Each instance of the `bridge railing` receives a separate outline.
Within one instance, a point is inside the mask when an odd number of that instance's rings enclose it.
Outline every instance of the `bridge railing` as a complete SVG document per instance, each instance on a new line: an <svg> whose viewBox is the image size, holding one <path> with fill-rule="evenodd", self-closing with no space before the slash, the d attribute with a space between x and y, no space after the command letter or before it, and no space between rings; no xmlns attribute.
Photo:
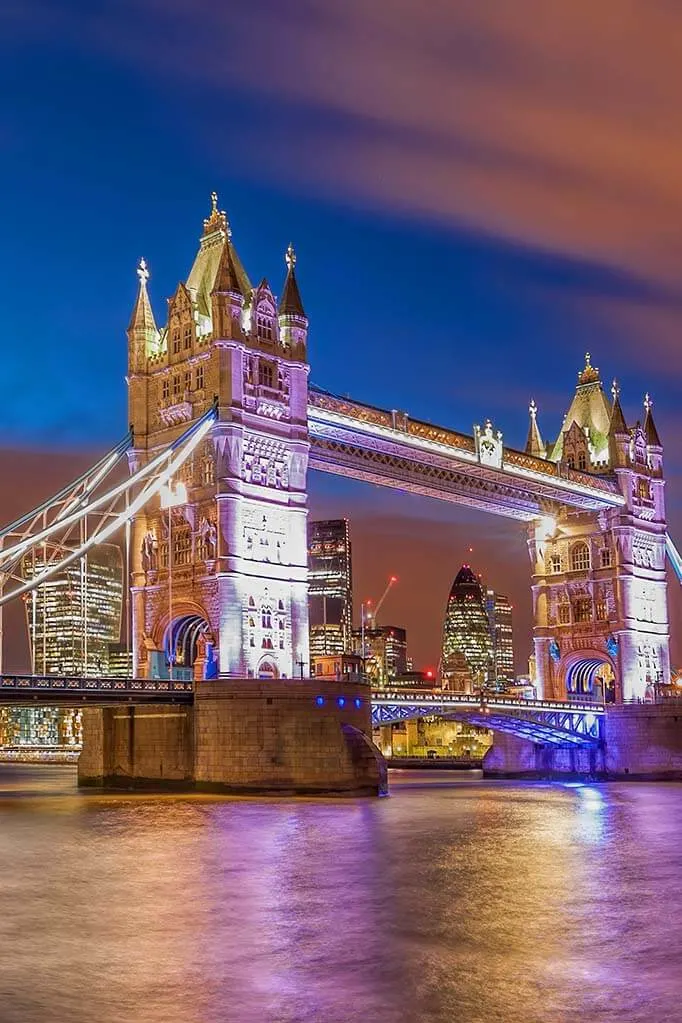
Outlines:
<svg viewBox="0 0 682 1023"><path fill-rule="evenodd" d="M193 681L162 679L134 679L118 677L39 676L24 675L1 675L0 680L0 690L42 690L62 693L71 690L82 692L122 692L131 693L140 692L179 693L192 693L194 688Z"/></svg>
<svg viewBox="0 0 682 1023"><path fill-rule="evenodd" d="M476 694L460 694L441 691L414 690L408 692L404 691L376 690L372 692L372 702L397 704L402 703L440 706L449 705L459 705L489 707L506 707L524 710L543 710L555 712L583 712L597 715L606 713L605 704L578 701L525 700L520 698L499 696L488 696L481 698Z"/></svg>

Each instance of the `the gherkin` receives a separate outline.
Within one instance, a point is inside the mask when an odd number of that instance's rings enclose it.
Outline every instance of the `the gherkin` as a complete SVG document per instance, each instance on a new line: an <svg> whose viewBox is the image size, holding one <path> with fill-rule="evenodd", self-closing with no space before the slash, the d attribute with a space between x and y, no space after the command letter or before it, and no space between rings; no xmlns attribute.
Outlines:
<svg viewBox="0 0 682 1023"><path fill-rule="evenodd" d="M447 683L449 676L461 662L461 654L465 658L475 687L481 687L492 670L493 660L493 647L485 599L485 592L476 576L468 565L463 565L453 583L448 600L443 629L442 660L442 679Z"/></svg>

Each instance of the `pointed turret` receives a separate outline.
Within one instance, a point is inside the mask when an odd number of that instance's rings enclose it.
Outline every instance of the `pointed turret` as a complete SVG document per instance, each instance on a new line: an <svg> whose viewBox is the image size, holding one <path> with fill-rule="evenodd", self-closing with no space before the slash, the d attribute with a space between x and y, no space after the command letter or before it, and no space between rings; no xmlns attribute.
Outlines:
<svg viewBox="0 0 682 1023"><path fill-rule="evenodd" d="M232 246L228 237L223 245L215 275L215 281L210 295L213 332L214 337L225 339L239 338L242 334L241 317L245 301L245 296L236 265Z"/></svg>
<svg viewBox="0 0 682 1023"><path fill-rule="evenodd" d="M644 407L646 412L644 426L644 431L648 447L653 448L658 448L662 450L662 446L656 426L653 417L652 411L653 403L648 393L644 397Z"/></svg>
<svg viewBox="0 0 682 1023"><path fill-rule="evenodd" d="M623 412L619 396L620 392L618 382L614 379L611 390L613 400L609 423L608 441L609 447L609 460L612 467L627 465L630 434Z"/></svg>
<svg viewBox="0 0 682 1023"><path fill-rule="evenodd" d="M537 421L537 406L534 400L531 400L529 407L530 419L529 430L525 448L527 454L544 459L546 456L546 448L543 442Z"/></svg>
<svg viewBox="0 0 682 1023"><path fill-rule="evenodd" d="M296 255L291 242L286 250L285 261L287 268L287 273L284 287L278 310L279 315L287 314L306 319L306 315L302 303L295 272Z"/></svg>
<svg viewBox="0 0 682 1023"><path fill-rule="evenodd" d="M278 310L281 343L285 348L289 349L295 358L305 358L308 327L309 323L302 302L295 273L296 255L292 244L288 245L285 256L285 261L287 268L287 274Z"/></svg>
<svg viewBox="0 0 682 1023"><path fill-rule="evenodd" d="M147 290L147 282L150 276L146 261L142 258L136 271L139 281L139 289L127 330L129 345L129 373L145 372L147 358L153 351L157 343L159 336Z"/></svg>

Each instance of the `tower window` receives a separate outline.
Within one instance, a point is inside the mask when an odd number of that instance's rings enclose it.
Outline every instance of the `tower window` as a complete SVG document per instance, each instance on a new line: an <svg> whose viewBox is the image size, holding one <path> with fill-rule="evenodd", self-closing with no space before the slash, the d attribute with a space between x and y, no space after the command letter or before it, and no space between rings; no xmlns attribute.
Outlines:
<svg viewBox="0 0 682 1023"><path fill-rule="evenodd" d="M573 571L587 571L590 567L590 556L589 547L584 543L578 543L573 548L571 552L571 567Z"/></svg>
<svg viewBox="0 0 682 1023"><path fill-rule="evenodd" d="M584 452L579 452L577 460L577 466L579 470L584 471L586 468L586 457Z"/></svg>
<svg viewBox="0 0 682 1023"><path fill-rule="evenodd" d="M564 603L559 605L559 609L558 618L560 624L570 624L570 608L568 604Z"/></svg>
<svg viewBox="0 0 682 1023"><path fill-rule="evenodd" d="M571 454L567 459L567 464L569 469L575 469L575 460L574 458Z"/></svg>
<svg viewBox="0 0 682 1023"><path fill-rule="evenodd" d="M184 375L184 387L185 391L191 390L192 380L191 371L186 371Z"/></svg>
<svg viewBox="0 0 682 1023"><path fill-rule="evenodd" d="M172 334L172 350L174 354L178 354L180 351L180 332L179 328L174 328Z"/></svg>
<svg viewBox="0 0 682 1023"><path fill-rule="evenodd" d="M561 556L557 553L555 553L550 556L549 562L550 566L550 572L553 574L557 574L561 572Z"/></svg>
<svg viewBox="0 0 682 1023"><path fill-rule="evenodd" d="M198 366L196 372L196 388L200 390L204 388L204 366Z"/></svg>
<svg viewBox="0 0 682 1023"><path fill-rule="evenodd" d="M173 396L176 397L181 394L181 379L179 375L173 376Z"/></svg>
<svg viewBox="0 0 682 1023"><path fill-rule="evenodd" d="M162 399L167 400L170 396L170 382L168 378L164 378L162 382Z"/></svg>
<svg viewBox="0 0 682 1023"><path fill-rule="evenodd" d="M596 619L599 621L607 621L607 605L604 599L597 600L595 605Z"/></svg>
<svg viewBox="0 0 682 1023"><path fill-rule="evenodd" d="M640 501L651 501L651 492L649 480L639 478L637 482L637 495Z"/></svg>
<svg viewBox="0 0 682 1023"><path fill-rule="evenodd" d="M184 330L184 349L187 350L191 348L192 344L192 328L189 323Z"/></svg>
<svg viewBox="0 0 682 1023"><path fill-rule="evenodd" d="M589 622L592 618L592 602L590 598L580 598L575 601L574 612L576 622Z"/></svg>
<svg viewBox="0 0 682 1023"><path fill-rule="evenodd" d="M612 564L611 552L610 548L603 548L600 553L600 563L602 568L610 568Z"/></svg>
<svg viewBox="0 0 682 1023"><path fill-rule="evenodd" d="M258 312L256 317L257 335L259 339L269 342L273 342L273 318L270 316L260 312Z"/></svg>
<svg viewBox="0 0 682 1023"><path fill-rule="evenodd" d="M274 373L273 366L267 362L260 361L258 367L259 385L264 387L273 388L274 384Z"/></svg>

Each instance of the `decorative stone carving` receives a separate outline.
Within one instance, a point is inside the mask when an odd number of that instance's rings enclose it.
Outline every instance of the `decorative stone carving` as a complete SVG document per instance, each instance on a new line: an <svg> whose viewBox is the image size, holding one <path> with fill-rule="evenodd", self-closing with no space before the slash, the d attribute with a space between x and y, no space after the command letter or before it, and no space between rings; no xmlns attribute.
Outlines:
<svg viewBox="0 0 682 1023"><path fill-rule="evenodd" d="M503 462L503 453L502 432L493 430L492 422L487 419L482 430L479 425L475 425L474 430L477 457L480 463L501 469Z"/></svg>

